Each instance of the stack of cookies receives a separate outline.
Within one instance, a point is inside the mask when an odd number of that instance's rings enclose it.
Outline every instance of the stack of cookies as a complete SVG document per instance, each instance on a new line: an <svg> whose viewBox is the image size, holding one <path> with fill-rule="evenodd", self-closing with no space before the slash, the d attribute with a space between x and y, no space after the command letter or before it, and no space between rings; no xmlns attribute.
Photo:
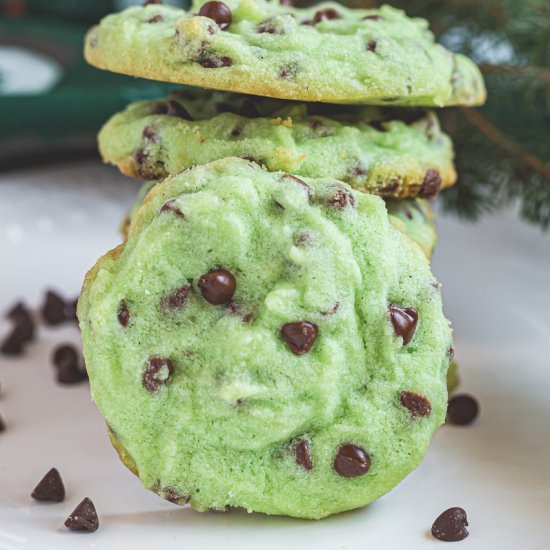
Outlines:
<svg viewBox="0 0 550 550"><path fill-rule="evenodd" d="M387 5L377 10L348 9L332 2L303 10L270 0L197 1L189 12L152 2L107 17L86 36L86 58L95 67L135 76L206 88L175 90L168 98L134 103L106 123L99 136L101 155L126 175L148 181L124 225L125 242L100 259L86 277L78 310L92 395L107 422L110 436L123 462L139 476L144 486L174 503L191 505L198 510L239 508L314 519L366 505L390 490L421 462L434 430L444 422L447 400L446 376L452 356L452 331L442 311L440 288L428 264L437 237L428 200L455 181L452 142L442 131L432 107L480 104L485 96L482 78L474 63L437 45L425 23Z"/></svg>

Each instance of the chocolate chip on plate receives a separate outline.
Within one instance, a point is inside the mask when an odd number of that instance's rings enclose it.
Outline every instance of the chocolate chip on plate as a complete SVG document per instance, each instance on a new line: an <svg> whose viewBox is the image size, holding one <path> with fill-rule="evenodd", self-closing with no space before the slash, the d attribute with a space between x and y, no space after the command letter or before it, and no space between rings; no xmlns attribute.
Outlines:
<svg viewBox="0 0 550 550"><path fill-rule="evenodd" d="M174 371L173 363L169 358L153 357L148 360L143 376L142 383L144 388L151 393L155 393L163 387Z"/></svg>
<svg viewBox="0 0 550 550"><path fill-rule="evenodd" d="M65 364L78 365L79 355L76 347L70 344L63 344L56 347L52 356L52 361L56 367L60 367Z"/></svg>
<svg viewBox="0 0 550 550"><path fill-rule="evenodd" d="M22 335L18 330L16 325L12 330L10 334L5 338L0 348L0 354L8 356L18 356L23 353L24 349L25 340Z"/></svg>
<svg viewBox="0 0 550 550"><path fill-rule="evenodd" d="M222 30L228 27L232 22L232 13L229 7L223 2L212 0L202 5L199 11L199 16L207 17L215 21L220 29Z"/></svg>
<svg viewBox="0 0 550 550"><path fill-rule="evenodd" d="M64 524L69 529L75 531L87 531L92 532L97 530L99 526L99 519L93 502L86 496L68 517Z"/></svg>
<svg viewBox="0 0 550 550"><path fill-rule="evenodd" d="M14 323L21 338L26 342L32 341L34 337L34 329L35 331L34 321L30 312L23 302L18 302L14 307L10 309L6 315L6 317Z"/></svg>
<svg viewBox="0 0 550 550"><path fill-rule="evenodd" d="M6 426L4 421L2 417L0 415L0 433L6 430Z"/></svg>
<svg viewBox="0 0 550 550"><path fill-rule="evenodd" d="M281 330L281 336L290 348L293 353L297 355L302 355L308 352L312 347L317 337L318 330L316 325L307 321L300 321L285 324Z"/></svg>
<svg viewBox="0 0 550 550"><path fill-rule="evenodd" d="M466 538L470 534L466 528L469 525L466 512L461 508L457 507L453 507L440 514L433 524L431 531L433 536L441 541L452 542L460 541Z"/></svg>
<svg viewBox="0 0 550 550"><path fill-rule="evenodd" d="M311 471L313 467L312 462L310 451L309 442L305 439L302 438L295 443L294 446L295 459L296 463L306 470Z"/></svg>
<svg viewBox="0 0 550 550"><path fill-rule="evenodd" d="M477 417L479 413L479 406L477 401L474 397L467 394L457 394L450 398L447 409L447 421L452 424L462 426L471 424Z"/></svg>
<svg viewBox="0 0 550 550"><path fill-rule="evenodd" d="M430 401L426 398L413 392L407 391L401 392L400 399L401 403L410 413L413 418L428 416L431 412L432 409Z"/></svg>
<svg viewBox="0 0 550 550"><path fill-rule="evenodd" d="M45 301L41 310L43 320L50 325L56 325L62 323L66 320L65 310L66 306L64 299L54 291L48 290L46 294Z"/></svg>
<svg viewBox="0 0 550 550"><path fill-rule="evenodd" d="M338 474L344 477L356 477L364 475L369 471L371 464L371 460L368 454L360 447L351 443L343 444L339 449L334 460L334 468Z"/></svg>
<svg viewBox="0 0 550 550"><path fill-rule="evenodd" d="M216 269L208 272L199 278L198 285L205 300L211 304L216 305L224 304L230 301L236 290L236 279L230 272L224 269Z"/></svg>
<svg viewBox="0 0 550 550"><path fill-rule="evenodd" d="M65 494L65 490L59 471L55 468L51 468L36 486L31 494L32 498L39 501L45 501L60 502L64 500Z"/></svg>
<svg viewBox="0 0 550 550"><path fill-rule="evenodd" d="M389 308L388 307L391 321L396 334L403 339L403 345L407 345L412 339L416 330L418 319L418 314L416 309L411 307L405 308L400 307L390 303Z"/></svg>

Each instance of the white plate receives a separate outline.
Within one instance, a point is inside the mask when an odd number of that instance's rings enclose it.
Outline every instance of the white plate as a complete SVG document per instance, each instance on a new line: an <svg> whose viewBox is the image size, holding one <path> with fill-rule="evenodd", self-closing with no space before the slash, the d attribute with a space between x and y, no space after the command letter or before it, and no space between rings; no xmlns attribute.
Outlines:
<svg viewBox="0 0 550 550"><path fill-rule="evenodd" d="M313 522L234 512L227 514L201 514L169 503L142 489L138 480L122 466L107 439L100 416L89 399L87 385L65 387L55 384L49 354L58 342L79 339L75 326L40 331L40 336L22 360L0 359L0 411L9 429L0 435L0 550L153 549L277 549L284 548L349 549L416 549L443 546L428 534L436 515L452 505L467 509L471 534L459 547L486 550L550 550L550 237L518 222L510 212L471 227L441 216L439 245L433 267L442 282L447 315L454 321L457 354L463 381L462 389L476 394L483 408L478 424L468 428L444 427L437 432L425 463L387 496L365 509ZM77 295L84 274L99 255L118 242L117 226L137 189L136 183L116 175L114 169L92 164L6 175L0 177L0 310L4 310L19 297L36 306L49 285L69 296ZM101 528L94 534L69 533L62 525L65 518L85 495L93 499L100 516ZM51 466L59 468L68 491L65 501L59 504L33 503L29 492ZM8 329L1 320L0 336Z"/></svg>

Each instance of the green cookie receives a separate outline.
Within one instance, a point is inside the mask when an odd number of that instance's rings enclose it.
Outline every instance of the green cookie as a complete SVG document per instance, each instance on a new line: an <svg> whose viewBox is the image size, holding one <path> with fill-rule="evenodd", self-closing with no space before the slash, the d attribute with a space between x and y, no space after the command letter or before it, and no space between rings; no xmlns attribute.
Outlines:
<svg viewBox="0 0 550 550"><path fill-rule="evenodd" d="M132 8L106 17L87 34L84 54L89 63L101 69L157 80L284 99L338 103L429 106L476 105L484 102L486 94L481 73L473 62L436 44L425 20L408 18L402 11L386 6L376 10L350 9L335 3L323 3L307 9L293 8L275 1L259 0L227 0L226 4L219 2L195 2L190 12L158 4Z"/></svg>
<svg viewBox="0 0 550 550"><path fill-rule="evenodd" d="M413 200L386 200L387 207L392 223L396 224L399 228L421 247L428 259L431 259L437 240L437 233L434 219L435 217L432 209L427 201L420 199Z"/></svg>
<svg viewBox="0 0 550 550"><path fill-rule="evenodd" d="M227 158L186 171L154 187L137 213L126 242L103 257L87 275L78 310L92 395L113 433L113 439L124 460L139 475L144 486L177 503L189 502L196 510L221 509L231 506L272 514L317 518L369 504L392 488L421 462L434 430L444 421L447 401L446 378L452 334L443 313L439 290L423 252L390 223L384 203L379 197L355 191L334 179L310 179L266 171L243 159Z"/></svg>
<svg viewBox="0 0 550 550"><path fill-rule="evenodd" d="M456 178L451 140L441 130L435 113L422 110L357 107L316 104L301 104L219 92L179 91L167 100L137 102L112 117L99 133L99 147L104 160L117 165L127 175L144 179L162 179L192 166L231 156L254 160L271 171L281 170L308 177L331 177L347 182L354 188L384 196L399 197L433 197L440 189L452 185Z"/></svg>

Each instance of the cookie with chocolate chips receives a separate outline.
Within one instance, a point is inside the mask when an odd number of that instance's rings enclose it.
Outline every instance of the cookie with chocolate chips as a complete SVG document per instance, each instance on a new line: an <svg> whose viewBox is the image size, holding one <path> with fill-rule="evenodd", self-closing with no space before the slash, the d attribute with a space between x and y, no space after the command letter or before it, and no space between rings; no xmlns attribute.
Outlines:
<svg viewBox="0 0 550 550"><path fill-rule="evenodd" d="M106 17L88 32L85 43L85 56L89 63L101 69L157 80L284 99L337 103L438 106L481 104L485 99L486 92L480 71L472 61L461 55L452 53L436 42L425 20L408 17L400 10L385 5L378 10L352 9L330 2L307 8L294 8L283 2L264 0L228 0L224 2L195 0L189 11L158 4L131 8Z"/></svg>
<svg viewBox="0 0 550 550"><path fill-rule="evenodd" d="M421 250L390 222L383 199L359 192L332 178L316 179L263 170L255 163L230 157L187 170L155 186L137 212L125 243L103 257L87 275L79 304L79 318L92 395L109 426L111 439L124 462L139 476L144 486L171 501L201 510L240 507L264 513L316 518L366 505L390 490L422 461L433 431L444 421L447 404L445 379L452 337L428 262Z"/></svg>
<svg viewBox="0 0 550 550"><path fill-rule="evenodd" d="M435 113L430 111L351 106L299 104L228 93L186 91L165 99L142 101L132 104L109 120L99 134L99 147L104 161L117 165L124 174L142 179L163 179L190 167L230 156L253 159L271 171L281 170L308 177L330 177L349 183L353 188L386 197L403 198L420 196L431 197L455 182L456 176L453 161L453 149L450 139L441 129Z"/></svg>

